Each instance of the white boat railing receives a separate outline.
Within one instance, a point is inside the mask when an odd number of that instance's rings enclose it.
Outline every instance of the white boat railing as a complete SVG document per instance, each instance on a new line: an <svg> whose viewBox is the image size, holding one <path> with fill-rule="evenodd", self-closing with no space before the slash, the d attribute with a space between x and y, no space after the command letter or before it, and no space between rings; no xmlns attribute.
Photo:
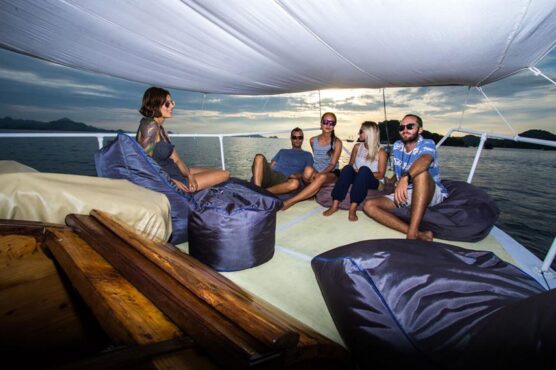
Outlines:
<svg viewBox="0 0 556 370"><path fill-rule="evenodd" d="M522 142L556 147L556 141L538 139L532 138L522 137L518 135L513 136L476 130L470 129L465 129L460 127L456 127L449 130L445 136L436 144L437 148L439 147L455 132L465 133L480 136L480 141L474 159L473 163L468 176L467 182L471 183L473 177L477 166L485 143L487 138L491 138L512 140L518 142ZM555 237L552 244L543 261L541 272L547 272L549 269L556 256L556 237Z"/></svg>
<svg viewBox="0 0 556 370"><path fill-rule="evenodd" d="M103 132L85 133L43 133L37 132L21 133L6 133L0 132L0 138L65 138L78 138L93 137L97 139L99 150L103 147L105 138L116 137L118 133L107 133ZM226 137L246 137L258 135L262 135L290 133L292 130L274 130L270 131L249 132L243 133L221 134L177 134L173 133L167 134L171 137L183 137L198 138L202 137L211 138L218 138L219 142L221 162L222 169L226 169L225 166L224 145L223 140ZM306 128L302 131L313 131L320 130L320 128ZM121 132L134 138L136 134L128 132Z"/></svg>
<svg viewBox="0 0 556 370"><path fill-rule="evenodd" d="M449 129L445 136L436 144L437 149L455 132L466 133L479 136L480 140L472 166L468 176L467 182L471 183L473 177L481 154L485 143L488 138L504 139L511 140L518 142L522 142L542 145L556 147L556 141L538 139L532 138L522 137L518 135L513 136L489 132L470 129L466 129L459 127Z"/></svg>
<svg viewBox="0 0 556 370"><path fill-rule="evenodd" d="M516 136L506 135L457 127L450 129L447 133L437 144L437 148L441 146L454 132L466 133L480 136L480 142L470 171L466 182L471 183L485 143L487 138L495 138L513 140L517 142L524 142L549 146L556 147L556 141L553 141ZM93 137L97 139L99 149L103 147L105 138L110 137L115 137L118 133L15 133L6 133L0 132L0 138L43 138L54 137L58 138L63 137L73 138L80 137ZM188 137L197 138L202 137L219 139L219 143L222 169L225 169L224 145L223 140L226 137L246 137L258 135L264 135L290 133L292 130L274 130L270 131L266 131L226 134L169 134L170 137ZM547 271L556 256L556 237L543 262L542 271ZM320 130L320 128L307 128L303 131L313 131ZM135 138L135 133L124 133ZM344 147L344 151L349 155L349 150Z"/></svg>

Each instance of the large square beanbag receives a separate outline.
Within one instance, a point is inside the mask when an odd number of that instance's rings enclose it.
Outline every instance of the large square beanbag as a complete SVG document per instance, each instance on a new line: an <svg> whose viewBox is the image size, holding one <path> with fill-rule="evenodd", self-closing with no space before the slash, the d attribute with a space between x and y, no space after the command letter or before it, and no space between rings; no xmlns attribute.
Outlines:
<svg viewBox="0 0 556 370"><path fill-rule="evenodd" d="M191 211L189 223L189 254L218 271L233 271L245 269L259 265L271 259L274 253L276 222L276 213L282 206L282 201L268 192L245 181L237 179L231 179L226 182L196 193L197 208Z"/></svg>
<svg viewBox="0 0 556 370"><path fill-rule="evenodd" d="M447 198L435 206L427 208L420 226L420 230L431 230L436 238L447 240L474 242L482 240L487 236L497 220L500 212L493 199L483 190L467 182L444 180L443 182L449 193ZM409 222L410 216L410 207L392 209L395 215Z"/></svg>
<svg viewBox="0 0 556 370"><path fill-rule="evenodd" d="M177 188L168 175L143 149L134 139L123 133L119 133L116 139L95 153L95 165L98 176L119 179L126 179L135 184L166 195L170 203L172 219L172 233L169 241L174 244L182 243L187 241L187 231L190 208L196 206L193 197Z"/></svg>
<svg viewBox="0 0 556 370"><path fill-rule="evenodd" d="M465 357L467 343L483 328L490 315L508 305L545 292L544 288L535 280L514 266L503 261L490 252L469 250L441 243L398 239L362 241L334 249L317 256L310 262L329 311L342 338L354 355L361 368L444 368L449 359Z"/></svg>

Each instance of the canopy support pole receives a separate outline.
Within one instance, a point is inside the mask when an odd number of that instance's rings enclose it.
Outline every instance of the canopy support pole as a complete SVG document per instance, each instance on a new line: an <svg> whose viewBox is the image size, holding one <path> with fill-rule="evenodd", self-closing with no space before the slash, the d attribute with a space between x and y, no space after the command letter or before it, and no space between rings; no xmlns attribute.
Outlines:
<svg viewBox="0 0 556 370"><path fill-rule="evenodd" d="M321 102L321 98L320 89L318 89L319 106L319 120L322 116Z"/></svg>
<svg viewBox="0 0 556 370"><path fill-rule="evenodd" d="M386 107L385 92L385 88L382 89L383 102L384 120L385 118L386 130L387 142L388 144L387 146L388 150L388 154L390 151L390 143L388 122L387 115Z"/></svg>

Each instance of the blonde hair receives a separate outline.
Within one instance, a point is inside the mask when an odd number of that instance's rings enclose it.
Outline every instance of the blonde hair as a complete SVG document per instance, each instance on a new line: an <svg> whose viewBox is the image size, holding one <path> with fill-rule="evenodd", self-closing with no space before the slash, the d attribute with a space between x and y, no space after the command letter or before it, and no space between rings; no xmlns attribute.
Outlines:
<svg viewBox="0 0 556 370"><path fill-rule="evenodd" d="M380 132L379 127L377 123L373 121L365 121L361 126L361 130L367 134L366 142L365 143L368 149L367 159L371 162L375 161L377 159L380 148Z"/></svg>

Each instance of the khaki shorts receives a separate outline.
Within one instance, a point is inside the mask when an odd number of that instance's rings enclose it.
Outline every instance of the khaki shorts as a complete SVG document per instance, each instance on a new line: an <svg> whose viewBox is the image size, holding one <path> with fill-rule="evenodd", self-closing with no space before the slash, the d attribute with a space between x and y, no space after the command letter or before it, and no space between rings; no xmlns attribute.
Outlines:
<svg viewBox="0 0 556 370"><path fill-rule="evenodd" d="M286 182L289 178L282 173L273 171L269 162L265 159L263 166L263 177L261 187L266 189L266 188Z"/></svg>
<svg viewBox="0 0 556 370"><path fill-rule="evenodd" d="M434 206L442 202L445 198L439 186L435 184L435 191L432 198L430 203L429 203L428 207ZM407 203L402 205L398 205L398 207L408 207L411 205L413 189L409 189L407 192ZM385 196L386 197L394 202L394 193L390 194Z"/></svg>

